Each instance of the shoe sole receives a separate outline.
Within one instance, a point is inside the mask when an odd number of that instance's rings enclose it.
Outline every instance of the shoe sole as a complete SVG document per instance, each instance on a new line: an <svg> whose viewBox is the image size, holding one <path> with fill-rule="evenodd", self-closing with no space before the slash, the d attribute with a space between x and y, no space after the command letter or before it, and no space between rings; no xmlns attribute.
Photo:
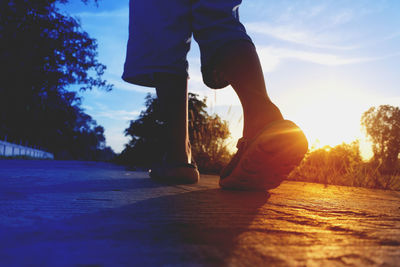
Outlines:
<svg viewBox="0 0 400 267"><path fill-rule="evenodd" d="M264 130L249 147L244 153L241 159L231 174L227 177L220 180L220 186L225 189L244 190L266 190L275 188L280 185L290 172L300 163L308 149L308 145L306 137L299 127L290 121L283 121L275 124Z"/></svg>

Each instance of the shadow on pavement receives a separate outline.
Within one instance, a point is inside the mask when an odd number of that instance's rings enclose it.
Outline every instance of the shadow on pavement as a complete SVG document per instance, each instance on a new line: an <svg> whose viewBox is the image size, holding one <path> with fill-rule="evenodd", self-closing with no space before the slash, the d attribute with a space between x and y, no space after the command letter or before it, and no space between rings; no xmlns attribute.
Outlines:
<svg viewBox="0 0 400 267"><path fill-rule="evenodd" d="M34 194L46 194L69 193L83 193L96 192L119 191L123 191L133 189L145 189L162 187L162 185L154 183L148 178L122 179L98 179L82 181L62 182L57 184L43 185L37 184L37 178L35 181L31 180L27 177L23 177L25 183L11 184L8 182L4 183L0 182L1 187L0 190L0 200L4 199L5 195L10 196L14 194L16 196L25 197Z"/></svg>
<svg viewBox="0 0 400 267"><path fill-rule="evenodd" d="M3 229L0 234L3 241L0 247L0 256L4 264L33 264L65 266L78 265L105 266L132 265L191 264L224 265L229 263L229 259L235 251L239 235L246 231L261 207L267 202L269 194L260 192L245 192L225 191L218 189L208 189L153 198L118 208L114 208L91 214L87 214L66 219L43 222L27 227L18 228L8 227Z"/></svg>

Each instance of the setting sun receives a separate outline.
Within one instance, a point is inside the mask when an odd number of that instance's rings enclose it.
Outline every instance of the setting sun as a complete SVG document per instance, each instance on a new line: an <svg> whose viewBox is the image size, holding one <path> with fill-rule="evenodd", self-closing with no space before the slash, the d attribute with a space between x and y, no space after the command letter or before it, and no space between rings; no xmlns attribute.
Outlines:
<svg viewBox="0 0 400 267"><path fill-rule="evenodd" d="M315 83L310 83L308 88L299 87L299 89L283 96L276 96L276 92L271 87L273 101L277 103L286 119L294 120L304 131L309 141L310 149L315 149L327 146L335 146L344 143L350 143L357 140L360 144L361 155L365 159L369 159L372 155L371 145L361 127L360 120L363 113L373 106L378 106L382 104L391 104L396 105L400 100L397 98L387 98L379 97L357 90L351 89L346 87L346 83L344 81L340 83L329 82L325 84ZM213 109L218 106L225 107L224 112L219 112L224 119L228 120L232 134L232 139L230 143L233 151L235 148L236 140L240 138L242 134L242 115L239 101L233 90L225 89L207 94L209 106Z"/></svg>
<svg viewBox="0 0 400 267"><path fill-rule="evenodd" d="M379 98L357 90L347 89L344 84L338 84L330 83L324 86L320 85L315 85L311 88L322 88L317 90L310 89L297 93L292 96L288 96L289 100L281 103L283 112L287 117L297 122L303 129L310 142L310 148L318 148L326 146L335 146L343 143L350 143L357 140L360 142L360 147L361 153L364 159L369 159L372 155L370 145L360 123L361 115L372 106L377 106L383 104L395 104L397 99L389 99Z"/></svg>

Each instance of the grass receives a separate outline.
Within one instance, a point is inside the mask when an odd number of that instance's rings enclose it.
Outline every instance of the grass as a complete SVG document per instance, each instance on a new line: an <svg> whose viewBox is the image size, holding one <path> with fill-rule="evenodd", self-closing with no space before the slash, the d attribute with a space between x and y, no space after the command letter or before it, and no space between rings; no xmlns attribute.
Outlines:
<svg viewBox="0 0 400 267"><path fill-rule="evenodd" d="M326 147L308 152L301 164L288 175L289 180L313 182L327 184L341 185L361 187L381 189L392 190L400 190L400 170L389 172L391 173L384 172L379 165L372 162L364 162L360 156L358 142L350 144L344 144L333 147Z"/></svg>

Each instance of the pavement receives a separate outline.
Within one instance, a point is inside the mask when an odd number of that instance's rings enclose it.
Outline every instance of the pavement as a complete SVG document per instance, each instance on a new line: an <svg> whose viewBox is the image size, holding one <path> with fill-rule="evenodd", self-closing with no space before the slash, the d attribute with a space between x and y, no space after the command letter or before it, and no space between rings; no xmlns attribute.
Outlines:
<svg viewBox="0 0 400 267"><path fill-rule="evenodd" d="M145 172L128 171L121 167L104 163L61 161L42 161L0 160L0 266L400 266L400 192L298 182L286 182L270 192L243 192L222 190L218 188L218 176L202 175L200 184L174 186L162 185L151 180Z"/></svg>

